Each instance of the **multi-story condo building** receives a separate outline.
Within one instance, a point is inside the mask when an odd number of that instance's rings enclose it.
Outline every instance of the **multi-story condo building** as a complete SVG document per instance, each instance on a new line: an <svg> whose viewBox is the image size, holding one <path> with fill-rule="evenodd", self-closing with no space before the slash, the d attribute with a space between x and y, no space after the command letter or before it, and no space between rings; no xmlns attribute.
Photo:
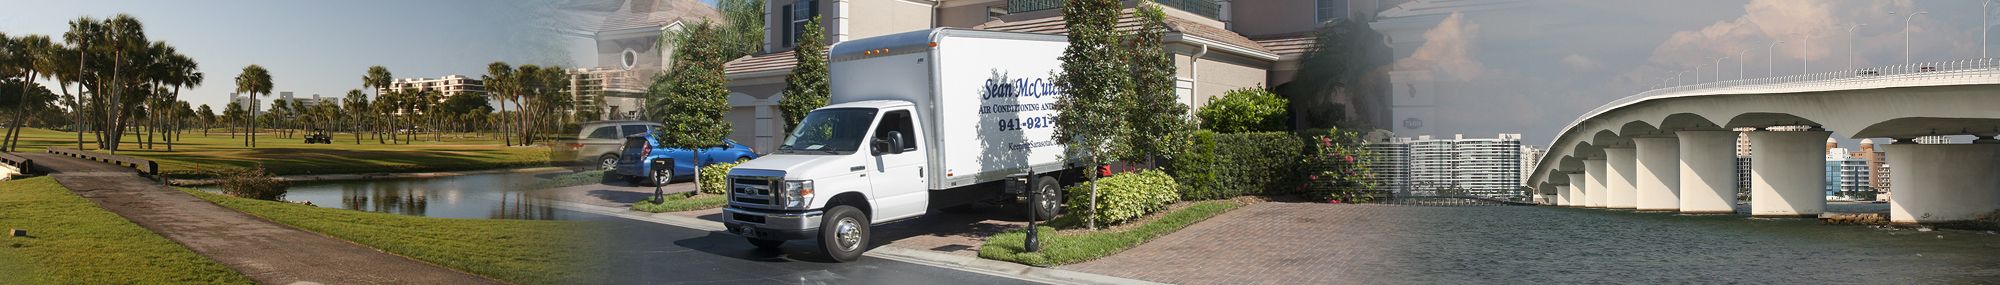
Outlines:
<svg viewBox="0 0 2000 285"><path fill-rule="evenodd" d="M606 119L634 119L643 117L645 92L655 76L663 74L672 63L674 42L661 40L665 32L677 31L704 21L723 23L717 8L696 0L624 0L598 2L594 4L566 7L570 11L583 14L602 13L601 21L576 24L584 27L577 34L595 41L594 53L596 60L593 67L570 69L570 88L567 92L577 104L572 111L596 109Z"/></svg>
<svg viewBox="0 0 2000 285"><path fill-rule="evenodd" d="M1493 138L1466 138L1462 135L1455 135L1449 139L1420 136L1409 141L1409 173L1410 187L1414 192L1449 191L1481 196L1512 198L1526 193L1519 192L1523 184L1522 160L1524 156L1519 134L1501 134Z"/></svg>
<svg viewBox="0 0 2000 285"><path fill-rule="evenodd" d="M1520 174L1522 178L1531 177L1534 171L1538 166L1540 160L1546 151L1531 145L1521 145L1521 156L1520 160L1522 173ZM1525 178L1523 181L1525 187Z"/></svg>
<svg viewBox="0 0 2000 285"><path fill-rule="evenodd" d="M1410 189L1410 139L1403 137L1384 137L1370 139L1364 148L1374 154L1374 159L1362 167L1369 169L1374 176L1375 190L1397 193L1408 193Z"/></svg>
<svg viewBox="0 0 2000 285"><path fill-rule="evenodd" d="M484 95L484 84L478 79L454 74L436 78L402 78L393 80L388 88L379 88L377 92L383 92L404 90L417 91L434 91L444 95L440 98L465 94Z"/></svg>
<svg viewBox="0 0 2000 285"><path fill-rule="evenodd" d="M326 98L322 98L320 94L314 94L309 97L296 97L293 92L288 91L284 92L280 92L276 101L285 101L292 106L316 106L322 103L329 103L339 104L339 100L331 100Z"/></svg>
<svg viewBox="0 0 2000 285"><path fill-rule="evenodd" d="M1865 159L1845 148L1840 148L1834 139L1829 138L1827 143L1829 147L1825 155L1825 196L1839 196L1860 199L1873 199L1876 192L1871 184L1871 171L1868 160Z"/></svg>

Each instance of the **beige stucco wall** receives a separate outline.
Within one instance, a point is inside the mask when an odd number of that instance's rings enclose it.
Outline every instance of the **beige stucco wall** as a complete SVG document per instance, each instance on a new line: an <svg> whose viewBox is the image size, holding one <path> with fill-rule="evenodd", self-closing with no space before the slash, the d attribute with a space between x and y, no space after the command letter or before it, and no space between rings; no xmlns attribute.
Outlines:
<svg viewBox="0 0 2000 285"><path fill-rule="evenodd" d="M938 10L940 26L948 27L970 28L989 21L988 13L990 8L998 6L1003 8L1007 5L1005 0L966 0L946 2L946 6Z"/></svg>
<svg viewBox="0 0 2000 285"><path fill-rule="evenodd" d="M770 78L755 78L744 80L733 80L728 87L731 92L730 101L732 108L725 118L732 124L732 132L728 137L745 145L755 148L762 153L768 153L781 143L783 136L788 130L782 121L782 113L776 108L776 103L782 98L781 94L785 86L782 81L783 76L776 76L774 81Z"/></svg>
<svg viewBox="0 0 2000 285"><path fill-rule="evenodd" d="M828 27L831 35L844 35L846 39L856 39L930 28L933 8L930 4L903 0L820 0L826 3L838 3L845 2L847 7L844 12L839 8L822 10L826 17L838 17L838 13L846 13L846 18L842 22Z"/></svg>
<svg viewBox="0 0 2000 285"><path fill-rule="evenodd" d="M1264 35L1284 34L1310 31L1316 27L1316 5L1314 0L1234 0L1229 3L1230 7L1231 29L1245 36L1253 37Z"/></svg>
<svg viewBox="0 0 2000 285"><path fill-rule="evenodd" d="M1196 108L1207 103L1210 98L1222 96L1227 91L1236 89L1265 86L1267 72L1261 68L1223 61L1203 59L1194 63L1197 67L1195 96Z"/></svg>
<svg viewBox="0 0 2000 285"><path fill-rule="evenodd" d="M597 40L597 59L596 66L616 69L622 68L621 53L628 48L638 53L638 61L634 70L655 73L662 70L666 51L660 49L658 42L659 36L659 31L652 29L642 29L645 31L626 31L600 36Z"/></svg>

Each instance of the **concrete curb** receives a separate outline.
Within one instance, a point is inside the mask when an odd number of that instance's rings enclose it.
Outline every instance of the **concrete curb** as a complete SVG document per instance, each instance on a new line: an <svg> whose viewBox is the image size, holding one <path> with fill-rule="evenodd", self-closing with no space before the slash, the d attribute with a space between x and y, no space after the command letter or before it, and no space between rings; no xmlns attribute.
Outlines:
<svg viewBox="0 0 2000 285"><path fill-rule="evenodd" d="M1003 277L1019 279L1026 281L1053 284L1166 284L1162 283L1051 268L1036 267L1014 263L925 251L893 246L880 246L865 252L865 256ZM552 201L555 207L570 210L604 215L707 231L726 231L722 223L666 213L650 213L617 208L561 201Z"/></svg>
<svg viewBox="0 0 2000 285"><path fill-rule="evenodd" d="M410 173L379 173L345 174L295 175L278 176L276 180L288 182L352 181L357 180L435 178L474 175L514 173L544 173L564 171L568 172L569 168L561 167L532 167L530 168L517 168L462 171ZM214 179L173 179L168 183L175 186L200 186L216 184L221 181Z"/></svg>

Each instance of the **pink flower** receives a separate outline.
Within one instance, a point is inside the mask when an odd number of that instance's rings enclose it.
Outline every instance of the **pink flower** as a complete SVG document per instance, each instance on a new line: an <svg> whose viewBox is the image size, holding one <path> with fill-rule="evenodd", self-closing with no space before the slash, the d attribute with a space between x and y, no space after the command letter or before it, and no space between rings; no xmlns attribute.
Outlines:
<svg viewBox="0 0 2000 285"><path fill-rule="evenodd" d="M1355 162L1356 158L1354 156L1350 155L1346 155L1344 158L1345 161L1349 163L1351 163Z"/></svg>
<svg viewBox="0 0 2000 285"><path fill-rule="evenodd" d="M1341 204L1341 202L1339 200L1335 199L1330 199L1329 202L1331 204Z"/></svg>
<svg viewBox="0 0 2000 285"><path fill-rule="evenodd" d="M1309 178L1309 180L1313 181L1317 181L1318 176L1316 175L1310 175Z"/></svg>

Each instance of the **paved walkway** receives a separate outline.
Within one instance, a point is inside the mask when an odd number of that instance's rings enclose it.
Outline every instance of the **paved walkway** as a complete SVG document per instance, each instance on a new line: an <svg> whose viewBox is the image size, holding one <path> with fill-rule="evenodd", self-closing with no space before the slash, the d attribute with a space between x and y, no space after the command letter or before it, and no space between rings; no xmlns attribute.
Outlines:
<svg viewBox="0 0 2000 285"><path fill-rule="evenodd" d="M268 284L290 284L306 282L325 284L498 284L495 281L391 254L357 244L278 224L213 204L189 194L162 186L156 182L137 176L132 170L105 164L46 154L23 154L34 160L40 169L77 194L116 214L231 268L258 282Z"/></svg>
<svg viewBox="0 0 2000 285"><path fill-rule="evenodd" d="M1386 229L1371 229L1354 226L1368 224L1347 221L1370 219L1338 207L1397 207L1380 205L1332 205L1326 204L1265 202L1249 205L1195 224L1126 251L1093 261L1060 267L1064 269L1177 284L1312 284L1388 282L1391 276L1373 276L1368 270L1393 264L1381 264L1374 256L1386 254L1381 247L1326 246L1331 244L1388 244L1394 241L1358 241L1353 239L1380 238L1389 235L1349 235L1344 233L1395 231ZM1335 243L1329 240L1346 240Z"/></svg>
<svg viewBox="0 0 2000 285"><path fill-rule="evenodd" d="M634 185L620 179L613 181L604 181L598 184L582 185L538 190L530 194L538 197L569 202L581 203L600 206L620 208L629 208L631 204L652 197L654 193L654 187ZM661 189L666 194L683 193L696 191L695 183L685 181L669 184Z"/></svg>

